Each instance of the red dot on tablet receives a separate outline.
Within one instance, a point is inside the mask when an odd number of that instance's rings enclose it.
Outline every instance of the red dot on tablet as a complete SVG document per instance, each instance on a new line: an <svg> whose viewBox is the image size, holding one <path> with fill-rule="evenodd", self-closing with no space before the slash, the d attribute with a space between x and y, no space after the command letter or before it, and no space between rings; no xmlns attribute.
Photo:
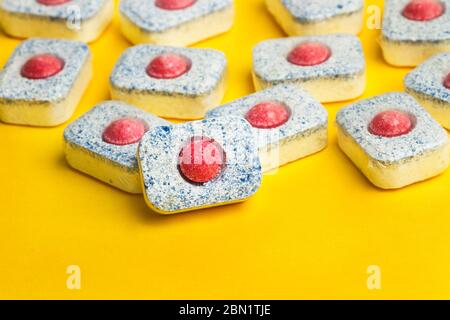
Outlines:
<svg viewBox="0 0 450 320"><path fill-rule="evenodd" d="M446 77L443 84L444 84L445 87L450 90L450 72Z"/></svg>
<svg viewBox="0 0 450 320"><path fill-rule="evenodd" d="M70 2L71 0L37 0L38 3L49 6L58 5Z"/></svg>
<svg viewBox="0 0 450 320"><path fill-rule="evenodd" d="M197 184L203 184L217 178L223 170L225 162L225 154L222 148L215 140L205 137L196 137L191 139L187 145L183 147L179 154L179 170L184 178L188 181Z"/></svg>
<svg viewBox="0 0 450 320"><path fill-rule="evenodd" d="M181 55L173 54L167 53L169 54L163 54L156 57L149 63L146 70L148 75L154 78L163 79L170 79L177 78L181 76L189 71L191 67L191 63L189 59Z"/></svg>
<svg viewBox="0 0 450 320"><path fill-rule="evenodd" d="M23 66L21 70L21 75L26 78L31 79L43 79L51 77L59 73L63 69L65 64L63 60L51 54L40 54L42 55L37 55L29 59Z"/></svg>
<svg viewBox="0 0 450 320"><path fill-rule="evenodd" d="M378 136L387 137L395 137L407 134L413 129L413 122L410 115L408 113L396 110L389 110L380 113L375 116L371 122L369 126L369 131L373 134Z"/></svg>
<svg viewBox="0 0 450 320"><path fill-rule="evenodd" d="M435 19L439 17L444 13L445 9L444 5L440 1L436 0L411 0L405 7L402 12L403 16L410 20L421 21L429 21Z"/></svg>
<svg viewBox="0 0 450 320"><path fill-rule="evenodd" d="M290 117L290 110L283 104L278 102L270 101L259 103L251 108L246 115L246 119L253 127L263 129L269 129L276 128L286 123Z"/></svg>
<svg viewBox="0 0 450 320"><path fill-rule="evenodd" d="M311 66L318 65L325 62L330 58L331 54L331 50L325 45L321 43L317 42L304 42L293 49L289 54L287 58L288 61L293 64L303 66Z"/></svg>
<svg viewBox="0 0 450 320"><path fill-rule="evenodd" d="M177 10L184 9L193 5L196 1L197 0L156 0L155 3L156 6L166 10Z"/></svg>
<svg viewBox="0 0 450 320"><path fill-rule="evenodd" d="M102 137L104 141L111 144L123 146L139 142L147 130L146 126L142 120L131 118L123 118L112 122L104 131Z"/></svg>

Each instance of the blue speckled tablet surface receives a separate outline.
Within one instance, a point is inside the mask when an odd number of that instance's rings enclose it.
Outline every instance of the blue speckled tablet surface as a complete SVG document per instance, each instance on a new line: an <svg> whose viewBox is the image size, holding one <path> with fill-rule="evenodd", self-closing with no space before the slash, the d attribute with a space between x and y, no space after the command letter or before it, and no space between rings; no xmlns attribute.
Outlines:
<svg viewBox="0 0 450 320"><path fill-rule="evenodd" d="M412 158L437 149L448 143L448 137L447 133L410 95L403 93L389 93L358 102L342 109L337 114L337 122L340 127L353 138L369 157L377 161L388 163L393 163ZM413 115L416 119L416 124L414 129L410 133L397 137L388 138L374 135L369 132L368 127L372 119L379 113L391 109L399 110Z"/></svg>
<svg viewBox="0 0 450 320"><path fill-rule="evenodd" d="M225 56L222 52L212 49L180 48L164 46L148 45L139 45L127 49L122 55L116 65L110 77L111 85L120 90L143 92L150 94L169 94L193 96L197 96L209 93L215 89L225 75L227 63ZM190 59L192 64L191 69L183 75L174 79L158 79L150 77L145 70L147 66L154 57L166 53L173 53L182 55Z"/></svg>
<svg viewBox="0 0 450 320"><path fill-rule="evenodd" d="M291 37L264 41L255 46L253 50L253 67L255 75L262 80L267 82L278 83L286 81L304 81L316 78L328 78L349 77L359 75L365 72L366 64L361 43L357 36L344 34L338 34L336 35L313 36L303 37ZM330 58L322 64L313 66L299 66L288 62L287 57L290 51L303 42L319 42L328 46L331 50L332 54Z"/></svg>
<svg viewBox="0 0 450 320"><path fill-rule="evenodd" d="M64 132L64 140L95 154L101 157L125 167L136 170L138 168L136 156L138 143L121 146L107 143L103 141L102 136L105 129L111 122L127 117L136 118L145 122L149 129L163 125L171 125L167 121L152 115L130 105L117 101L105 101L93 108L78 119L67 126Z"/></svg>
<svg viewBox="0 0 450 320"><path fill-rule="evenodd" d="M135 24L140 28L148 32L162 32L171 28L177 27L183 24L208 15L229 8L233 6L233 0L197 0L196 3L191 6L184 9L176 10L168 10L162 9L156 6L154 1L146 0L122 0L120 4L120 10L121 14L128 18L131 22Z"/></svg>
<svg viewBox="0 0 450 320"><path fill-rule="evenodd" d="M65 20L74 16L75 8L77 11L77 18L84 20L94 17L100 11L107 1L114 1L112 0L73 0L63 4L50 6L41 4L34 0L4 0L0 2L0 7L5 11L9 13L23 14L43 18Z"/></svg>
<svg viewBox="0 0 450 320"><path fill-rule="evenodd" d="M248 111L254 106L259 103L269 101L275 101L280 102L289 108L291 115L288 121L280 127L269 129L252 128L257 139L259 147L262 148L272 144L277 144L284 141L288 141L294 138L327 126L328 122L328 114L325 108L306 91L294 85L279 85L242 98L211 110L206 115L207 118L228 116L238 116L244 119Z"/></svg>
<svg viewBox="0 0 450 320"><path fill-rule="evenodd" d="M361 11L364 6L364 0L277 0L282 2L282 3L295 19L301 22L313 22L325 20L336 16L350 14Z"/></svg>
<svg viewBox="0 0 450 320"><path fill-rule="evenodd" d="M420 42L429 42L450 41L450 0L439 0L446 5L446 9L443 15L433 20L427 21L415 21L405 18L402 14L403 9L411 0L386 0L385 3L382 34L386 39L393 41Z"/></svg>
<svg viewBox="0 0 450 320"><path fill-rule="evenodd" d="M59 101L67 97L70 92L82 69L89 60L91 56L88 46L84 42L62 40L40 39L31 39L22 42L15 50L3 69L0 74L0 99L11 100L11 101L20 100L30 102L52 102ZM44 79L32 80L21 76L21 69L28 59L36 55L48 53L55 55L64 60L65 64L63 70L54 76Z"/></svg>
<svg viewBox="0 0 450 320"><path fill-rule="evenodd" d="M175 126L159 127L146 133L141 142L139 149L139 160L145 188L145 194L149 202L159 211L170 212L189 210L201 207L223 204L243 200L254 194L260 187L262 174L257 148L253 140L253 133L250 126L244 119L236 117L223 117L190 122ZM202 185L195 185L188 182L180 175L178 168L178 158L180 151L191 138L201 136L211 138L221 145L226 154L226 166L221 175L215 179Z"/></svg>
<svg viewBox="0 0 450 320"><path fill-rule="evenodd" d="M439 54L434 56L420 65L405 77L405 86L406 88L430 97L436 99L440 100L443 102L450 103L450 89L447 89L443 84L445 77L450 73L450 52Z"/></svg>

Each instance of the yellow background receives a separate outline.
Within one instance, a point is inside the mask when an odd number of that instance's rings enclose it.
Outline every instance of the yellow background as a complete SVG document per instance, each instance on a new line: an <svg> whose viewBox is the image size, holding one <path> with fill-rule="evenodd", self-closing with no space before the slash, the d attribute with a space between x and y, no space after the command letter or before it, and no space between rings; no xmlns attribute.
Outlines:
<svg viewBox="0 0 450 320"><path fill-rule="evenodd" d="M259 192L246 203L166 217L153 214L146 206L142 197L127 194L70 169L64 161L62 139L64 125L56 128L32 128L0 124L0 298L227 298L263 299L320 298L450 298L450 171L429 181L396 191L384 191L374 188L336 146L335 114L345 103L325 105L329 109L330 128L329 147L322 152L281 168L277 174L266 176ZM212 47L226 52L230 68L230 83L225 102L253 92L250 73L252 47L260 40L285 36L266 10L262 0L236 0L236 22L230 32L199 44L195 47ZM95 76L72 120L78 117L97 103L108 98L108 77L121 52L130 45L118 31L117 18L100 40L90 45L94 56ZM368 63L368 86L364 97L402 89L402 79L409 69L389 67L383 60L376 39L380 30L366 30L361 34ZM82 290L66 289L66 267L79 264L81 271ZM368 265L379 265L382 273L382 289L371 291L366 286ZM0 33L0 65L4 64L19 42ZM383 1L365 1L380 6Z"/></svg>

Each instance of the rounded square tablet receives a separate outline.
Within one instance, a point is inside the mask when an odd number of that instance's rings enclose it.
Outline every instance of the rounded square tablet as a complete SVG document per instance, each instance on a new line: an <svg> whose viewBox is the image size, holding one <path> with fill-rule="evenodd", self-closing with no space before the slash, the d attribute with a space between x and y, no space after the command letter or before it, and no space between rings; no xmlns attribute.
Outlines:
<svg viewBox="0 0 450 320"><path fill-rule="evenodd" d="M295 84L305 89L315 98L321 102L328 102L346 100L360 96L364 92L366 81L365 74L366 68L365 59L360 40L356 36L344 34L332 35L282 38L264 41L255 46L253 50L253 75L255 88L259 90L279 84Z"/></svg>
<svg viewBox="0 0 450 320"><path fill-rule="evenodd" d="M4 0L0 2L0 23L6 33L14 37L25 38L39 37L60 38L90 42L96 40L103 32L112 20L114 12L114 0L61 0L57 1L51 0Z"/></svg>
<svg viewBox="0 0 450 320"><path fill-rule="evenodd" d="M382 49L385 60L389 63L396 66L416 66L435 54L450 50L450 0L385 0L384 13L382 31L380 44Z"/></svg>
<svg viewBox="0 0 450 320"><path fill-rule="evenodd" d="M364 11L364 0L266 0L266 5L271 13L286 33L292 36L299 35L315 35L335 33L342 33L357 34L361 31L362 27Z"/></svg>
<svg viewBox="0 0 450 320"><path fill-rule="evenodd" d="M234 15L233 0L228 0L123 0L120 3L120 16L121 28L124 35L134 44L143 43L152 43L162 45L185 46L192 44L224 32L230 29L233 23Z"/></svg>
<svg viewBox="0 0 450 320"><path fill-rule="evenodd" d="M156 115L169 118L190 119L202 118L208 109L218 105L222 101L225 91L227 63L225 56L222 52L211 49L182 48L148 45L139 45L126 50L117 63L110 77L110 86L113 99L121 100L137 106Z"/></svg>
<svg viewBox="0 0 450 320"><path fill-rule="evenodd" d="M142 193L141 184L136 156L138 145L140 140L146 131L162 125L167 127L170 123L134 107L118 101L105 101L96 106L68 126L64 132L65 150L67 162L74 168L122 190L131 193Z"/></svg>
<svg viewBox="0 0 450 320"><path fill-rule="evenodd" d="M285 164L319 151L326 147L327 141L328 114L325 108L307 92L293 85L279 85L239 99L209 111L205 117L210 118L228 116L237 116L247 120L254 131L255 140L258 144L263 171L266 172Z"/></svg>
<svg viewBox="0 0 450 320"><path fill-rule="evenodd" d="M449 145L447 132L408 94L400 93L389 93L358 102L342 109L337 113L338 137L339 146L372 183L379 187L386 189L400 188L410 184L430 178L442 172L449 166Z"/></svg>
<svg viewBox="0 0 450 320"><path fill-rule="evenodd" d="M236 117L222 117L190 122L174 126L164 126L156 128L146 133L141 142L138 152L138 158L144 186L144 195L149 206L158 213L168 214L233 203L243 201L252 195L259 189L261 182L261 168L257 147L254 143L252 130L249 125L244 119Z"/></svg>
<svg viewBox="0 0 450 320"><path fill-rule="evenodd" d="M406 92L413 96L421 105L425 107L436 120L442 125L450 130L450 52L435 55L420 65L406 76L404 81Z"/></svg>
<svg viewBox="0 0 450 320"><path fill-rule="evenodd" d="M55 126L67 121L72 115L92 77L91 54L88 47L85 43L76 41L41 39L31 39L23 42L17 47L0 74L0 121L16 124L39 126Z"/></svg>

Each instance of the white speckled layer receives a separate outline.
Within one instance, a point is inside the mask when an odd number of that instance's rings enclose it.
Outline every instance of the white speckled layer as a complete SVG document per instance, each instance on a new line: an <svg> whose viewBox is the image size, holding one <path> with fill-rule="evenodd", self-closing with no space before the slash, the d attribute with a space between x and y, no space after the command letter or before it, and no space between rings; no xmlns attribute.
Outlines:
<svg viewBox="0 0 450 320"><path fill-rule="evenodd" d="M368 156L375 160L388 164L397 163L435 150L447 144L448 138L446 131L410 96L404 93L389 93L358 102L340 110L337 115L337 122L343 130L347 133L358 143ZM408 134L397 137L389 138L374 135L369 132L368 127L372 119L379 113L391 109L399 110L413 115L416 119L416 124L414 129Z"/></svg>
<svg viewBox="0 0 450 320"><path fill-rule="evenodd" d="M244 120L237 117L222 117L186 123L180 125L160 127L146 133L141 142L138 154L140 166L143 177L146 198L157 211L164 212L175 212L191 210L198 208L230 203L244 200L254 194L260 187L262 175L257 146L253 142L253 135L250 125ZM226 155L226 166L221 175L212 181L202 185L195 185L188 182L180 175L178 168L178 160L179 152L191 138L202 136L211 138L221 145Z"/></svg>
<svg viewBox="0 0 450 320"><path fill-rule="evenodd" d="M62 100L68 96L79 74L83 67L89 60L91 55L88 47L84 42L62 40L40 39L31 39L22 42L15 50L3 69L0 74L0 99L15 101L20 100L24 101L43 102L54 102ZM21 76L21 69L28 59L36 55L49 53L57 56L64 60L65 64L63 70L54 76L45 79L33 80Z"/></svg>
<svg viewBox="0 0 450 320"><path fill-rule="evenodd" d="M138 167L136 156L138 145L139 143L121 146L107 143L103 141L102 136L104 131L108 125L114 121L126 117L137 118L145 122L149 129L159 126L167 126L171 124L164 120L127 104L117 101L105 101L93 108L78 119L66 127L64 134L64 139L68 142L85 149L101 157L116 163L122 166L134 169Z"/></svg>
<svg viewBox="0 0 450 320"><path fill-rule="evenodd" d="M352 14L361 11L364 6L364 0L280 0L285 7L297 21L305 23L306 22L315 22L324 20L338 16Z"/></svg>
<svg viewBox="0 0 450 320"><path fill-rule="evenodd" d="M271 145L290 140L302 135L306 135L319 129L327 126L328 120L328 114L325 108L308 93L304 90L293 85L279 85L242 98L211 110L206 115L207 118L230 116L237 116L244 119L248 111L254 106L259 103L267 101L276 101L282 103L289 108L291 115L289 120L283 125L277 128L271 129L266 129L252 128L257 139L260 148L266 148Z"/></svg>
<svg viewBox="0 0 450 320"><path fill-rule="evenodd" d="M293 37L263 41L254 47L253 52L253 66L255 75L262 80L268 82L275 84L287 81L298 81L322 78L334 79L342 77L352 77L364 73L366 67L364 55L360 40L355 35L340 34L332 35L300 37ZM322 64L314 66L299 66L288 62L287 57L291 50L301 43L309 41L322 43L330 48L332 52L331 57Z"/></svg>
<svg viewBox="0 0 450 320"><path fill-rule="evenodd" d="M184 9L176 10L165 10L160 8L155 5L155 1L147 0L122 0L120 3L120 12L132 22L142 29L148 32L161 32L216 12L227 9L233 5L233 0L197 0L196 3L191 6Z"/></svg>
<svg viewBox="0 0 450 320"><path fill-rule="evenodd" d="M110 77L110 82L112 86L121 90L142 92L150 94L182 95L189 96L199 96L209 93L215 89L225 74L227 63L225 56L222 52L211 49L180 48L164 46L146 45L139 45L127 49L122 55L116 65ZM150 77L145 70L147 66L154 57L166 53L173 53L182 55L190 59L192 64L191 68L186 74L174 79L158 79Z"/></svg>
<svg viewBox="0 0 450 320"><path fill-rule="evenodd" d="M450 41L450 0L439 0L447 7L443 15L431 21L415 21L405 18L402 14L403 9L411 0L386 0L385 2L382 35L387 39L392 41L407 42L429 42Z"/></svg>
<svg viewBox="0 0 450 320"><path fill-rule="evenodd" d="M448 103L450 103L450 90L444 87L443 83L445 78L450 71L450 52L436 55L420 65L406 76L404 82L406 88L438 100Z"/></svg>
<svg viewBox="0 0 450 320"><path fill-rule="evenodd" d="M0 4L1 9L9 13L21 14L33 16L45 19L60 20L66 20L73 17L75 6L79 11L79 16L77 10L77 17L81 20L86 20L95 16L101 9L107 1L113 1L111 0L73 0L63 4L50 6L41 4L34 0L2 0Z"/></svg>

